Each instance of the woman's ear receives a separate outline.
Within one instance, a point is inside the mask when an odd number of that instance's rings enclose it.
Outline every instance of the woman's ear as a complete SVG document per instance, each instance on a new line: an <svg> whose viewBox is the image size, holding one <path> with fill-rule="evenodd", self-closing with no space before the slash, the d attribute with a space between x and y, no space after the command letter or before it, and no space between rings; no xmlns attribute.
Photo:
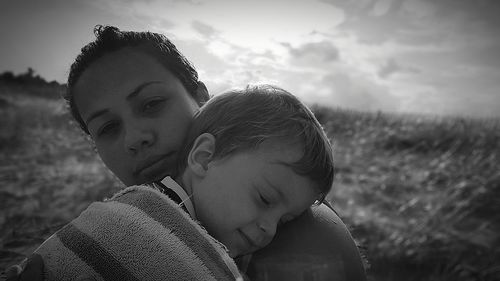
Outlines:
<svg viewBox="0 0 500 281"><path fill-rule="evenodd" d="M215 151L215 138L212 134L204 133L199 136L195 140L191 149L188 155L187 165L194 174L200 177L204 177L208 169L208 164L213 158Z"/></svg>
<svg viewBox="0 0 500 281"><path fill-rule="evenodd" d="M210 99L209 93L207 88L205 84L203 82L199 81L197 82L198 86L196 90L196 96L195 98L198 105L200 106L202 105Z"/></svg>

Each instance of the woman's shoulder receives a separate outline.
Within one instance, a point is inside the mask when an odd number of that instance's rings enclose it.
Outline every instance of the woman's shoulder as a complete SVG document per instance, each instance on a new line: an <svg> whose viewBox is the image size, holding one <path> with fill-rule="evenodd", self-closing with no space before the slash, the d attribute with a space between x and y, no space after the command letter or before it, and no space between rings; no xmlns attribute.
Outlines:
<svg viewBox="0 0 500 281"><path fill-rule="evenodd" d="M324 203L312 208L295 220L281 227L271 243L263 249L253 254L252 258L248 267L247 273L251 280L260 280L261 276L274 277L282 280L308 280L309 275L316 280L367 280L361 256L355 242L346 226L335 212Z"/></svg>
<svg viewBox="0 0 500 281"><path fill-rule="evenodd" d="M84 278L96 280L234 280L241 277L236 266L222 245L206 233L206 231L173 201L166 195L157 190L147 186L134 186L126 188L103 202L94 202L75 219L61 229L43 243L35 252L43 261L45 280L74 280ZM39 264L29 272L41 268ZM41 272L39 270L34 273L35 277Z"/></svg>

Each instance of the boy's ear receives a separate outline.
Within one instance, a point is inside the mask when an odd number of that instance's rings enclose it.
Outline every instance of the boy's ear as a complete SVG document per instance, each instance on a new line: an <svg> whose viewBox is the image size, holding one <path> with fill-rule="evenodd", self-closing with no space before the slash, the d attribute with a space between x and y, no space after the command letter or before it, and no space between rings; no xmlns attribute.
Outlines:
<svg viewBox="0 0 500 281"><path fill-rule="evenodd" d="M207 88L205 84L203 82L199 81L197 82L198 86L196 90L196 101L200 107L202 105L210 99L209 93Z"/></svg>
<svg viewBox="0 0 500 281"><path fill-rule="evenodd" d="M201 177L205 176L208 169L208 165L213 158L215 151L215 138L212 134L204 133L197 137L188 155L187 165L194 174Z"/></svg>

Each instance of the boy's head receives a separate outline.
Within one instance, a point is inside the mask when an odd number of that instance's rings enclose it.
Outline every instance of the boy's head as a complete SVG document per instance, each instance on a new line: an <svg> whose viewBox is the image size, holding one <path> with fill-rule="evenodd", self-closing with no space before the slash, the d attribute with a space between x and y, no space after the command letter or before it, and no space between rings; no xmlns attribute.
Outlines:
<svg viewBox="0 0 500 281"><path fill-rule="evenodd" d="M92 139L99 155L108 168L126 185L140 184L161 179L170 173L176 166L178 153L181 148L193 116L199 107L208 97L208 92L202 82L198 81L197 73L188 61L184 58L170 41L162 35L148 32L123 32L113 27L99 27L95 31L97 39L84 47L72 66L68 81L67 100L74 117L81 127Z"/></svg>
<svg viewBox="0 0 500 281"><path fill-rule="evenodd" d="M196 115L188 134L185 150L180 154L179 174L187 190L192 193L194 204L198 218L208 231L228 247L232 257L254 251L268 244L274 235L278 224L298 216L317 200L321 201L331 188L334 172L331 146L326 134L310 110L293 95L277 87L263 85L230 92L214 97L204 105Z"/></svg>

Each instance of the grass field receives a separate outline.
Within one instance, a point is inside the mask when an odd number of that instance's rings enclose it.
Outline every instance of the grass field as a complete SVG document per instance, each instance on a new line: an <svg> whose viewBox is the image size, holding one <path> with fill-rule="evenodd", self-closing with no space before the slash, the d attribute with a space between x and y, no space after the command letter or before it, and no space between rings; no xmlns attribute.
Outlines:
<svg viewBox="0 0 500 281"><path fill-rule="evenodd" d="M329 197L361 246L370 264L368 280L500 280L500 151L500 120L478 120L463 118L443 118L424 116L357 112L315 106L314 111L333 140L337 173L332 193ZM94 152L91 144L70 121L62 101L56 98L46 98L43 92L51 90L38 87L8 85L1 83L0 91L0 270L20 261L52 233L81 212L90 202L108 197L119 189L120 185L99 160Z"/></svg>

